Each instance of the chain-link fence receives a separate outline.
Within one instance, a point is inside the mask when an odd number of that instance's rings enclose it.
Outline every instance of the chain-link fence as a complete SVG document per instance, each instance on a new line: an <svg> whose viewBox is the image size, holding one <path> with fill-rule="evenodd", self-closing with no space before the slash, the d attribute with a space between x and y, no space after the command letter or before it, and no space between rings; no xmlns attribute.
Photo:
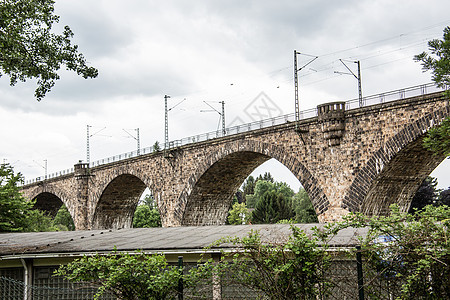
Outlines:
<svg viewBox="0 0 450 300"><path fill-rule="evenodd" d="M98 286L88 283L73 283L66 280L61 277L53 276L53 271L58 267L35 267L33 284L26 286L23 280L23 269L18 268L0 271L0 299L22 300L27 299L33 300L58 299L76 300L81 299L93 299L98 290ZM183 293L183 299L210 299L231 300L254 299L268 299L262 292L253 290L227 277L222 276L198 285L194 288L184 288ZM324 299L333 300L358 299L358 280L356 259L336 259L331 262L331 266L326 271L326 280L330 291ZM399 282L385 273L380 276L376 271L372 272L364 268L364 278L366 293L365 299L369 299L373 296L377 299L394 299L400 290ZM106 300L117 299L112 293L105 293L99 299ZM185 271L194 266L185 263Z"/></svg>

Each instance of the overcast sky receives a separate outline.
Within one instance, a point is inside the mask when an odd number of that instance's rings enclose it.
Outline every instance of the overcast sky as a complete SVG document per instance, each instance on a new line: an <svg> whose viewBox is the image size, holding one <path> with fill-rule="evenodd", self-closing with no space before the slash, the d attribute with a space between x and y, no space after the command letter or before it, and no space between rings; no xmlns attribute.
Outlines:
<svg viewBox="0 0 450 300"><path fill-rule="evenodd" d="M339 59L361 62L362 91L365 96L431 82L430 73L422 73L420 64L413 62L413 56L427 49L427 40L441 38L443 27L450 25L450 0L420 0L289 1L285 0L269 1L210 1L171 1L65 0L56 2L55 12L62 17L54 30L60 32L63 25L69 25L75 34L74 40L91 65L99 69L99 78L87 80L65 71L51 92L39 103L34 98L35 80L9 87L7 77L0 78L0 113L1 137L0 159L10 163L28 179L44 175L44 160L48 160L48 174L72 167L79 160L86 160L86 126L91 125L90 151L91 161L135 150L137 141L124 131L134 135L139 127L141 148L151 146L157 141L164 143L164 95L170 95L169 108L186 99L169 112L169 136L171 140L216 130L219 123L219 113L199 111L210 109L203 101L220 110L219 101L225 101L226 125L252 121L263 116L247 113L260 99L261 92L276 105L276 114L294 113L293 50L319 58L299 72L301 110L313 108L320 103L358 98L357 83L355 77L334 73L347 71ZM271 163L258 172L270 171L279 180L286 180L296 191L300 183ZM450 187L450 165L447 159L432 175L438 177L440 187ZM299 55L299 67L309 62L311 56ZM356 65L348 61L348 65L356 73Z"/></svg>

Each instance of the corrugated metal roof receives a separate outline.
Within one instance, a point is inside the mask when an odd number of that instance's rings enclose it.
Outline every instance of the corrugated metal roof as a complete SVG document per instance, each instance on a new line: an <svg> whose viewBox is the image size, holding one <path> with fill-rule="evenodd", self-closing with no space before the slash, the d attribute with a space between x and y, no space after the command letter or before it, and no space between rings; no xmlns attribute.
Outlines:
<svg viewBox="0 0 450 300"><path fill-rule="evenodd" d="M112 230L99 230L60 232L16 233L6 233L0 234L0 259L23 254L79 253L106 252L113 251L115 247L119 251L132 251L137 249L147 251L199 251L221 238L229 236L244 236L252 230L260 231L263 241L281 242L286 241L291 233L289 224L274 224L272 225L250 225L228 226L177 227L163 228L139 228ZM358 244L357 236L366 234L366 229L358 229L348 228L340 231L331 241L330 245L349 247ZM311 228L315 226L321 228L323 224L297 224L296 226L304 230L307 234L311 234ZM222 249L231 247L231 245L222 245Z"/></svg>

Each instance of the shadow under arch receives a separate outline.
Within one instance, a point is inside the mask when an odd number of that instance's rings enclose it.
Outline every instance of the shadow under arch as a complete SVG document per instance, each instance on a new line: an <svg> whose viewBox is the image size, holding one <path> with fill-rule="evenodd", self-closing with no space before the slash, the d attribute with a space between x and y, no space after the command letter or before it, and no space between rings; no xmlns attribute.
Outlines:
<svg viewBox="0 0 450 300"><path fill-rule="evenodd" d="M37 209L44 212L53 219L55 217L58 211L64 203L63 202L59 197L52 193L48 192L43 192L39 194L33 199L36 201L33 207L33 209Z"/></svg>
<svg viewBox="0 0 450 300"><path fill-rule="evenodd" d="M227 144L217 152L206 157L199 164L195 173L189 179L186 187L181 194L179 199L181 205L175 210L175 216L181 220L181 225L189 225L193 226L204 225L223 225L232 201L233 194L252 171L267 160L274 158L287 167L299 180L307 192L318 215L322 213L328 209L329 203L325 195L313 175L307 170L305 166L283 148L279 146L250 140L242 140Z"/></svg>
<svg viewBox="0 0 450 300"><path fill-rule="evenodd" d="M64 204L67 208L72 218L75 223L74 212L74 208L69 196L64 189L61 189L53 185L48 184L44 184L31 191L31 193L25 196L31 200L37 200L33 208L41 210L47 212L53 219L60 207Z"/></svg>
<svg viewBox="0 0 450 300"><path fill-rule="evenodd" d="M437 155L423 148L423 138L429 129L440 124L450 113L450 107L446 106L406 126L373 154L366 164L358 173L349 190L343 202L343 207L354 212L362 212L367 215L386 215L392 203L398 203L403 211L408 211L413 196L425 178L446 158L442 155Z"/></svg>
<svg viewBox="0 0 450 300"><path fill-rule="evenodd" d="M142 180L134 175L128 174L121 174L110 181L103 191L97 203L92 221L92 229L108 229L131 228L134 214L140 198L147 186L145 184Z"/></svg>

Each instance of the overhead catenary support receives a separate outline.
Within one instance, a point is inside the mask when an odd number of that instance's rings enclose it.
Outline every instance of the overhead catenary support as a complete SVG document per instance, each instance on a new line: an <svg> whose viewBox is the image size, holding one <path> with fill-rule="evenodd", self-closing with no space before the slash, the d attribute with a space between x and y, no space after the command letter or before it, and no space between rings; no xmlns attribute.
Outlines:
<svg viewBox="0 0 450 300"><path fill-rule="evenodd" d="M167 149L168 147L169 142L168 131L168 105L167 101L170 96L166 95L164 96L165 102L165 140L164 149Z"/></svg>
<svg viewBox="0 0 450 300"><path fill-rule="evenodd" d="M107 128L105 127L104 127L93 134L90 134L89 129L90 127L94 127L90 125L87 125L87 135L86 152L86 161L89 167L90 161L90 137L91 137L97 134Z"/></svg>
<svg viewBox="0 0 450 300"><path fill-rule="evenodd" d="M218 113L220 115L220 119L222 124L222 136L224 136L226 135L225 116L225 103L224 101L220 101L217 103L221 103L222 107L222 112L220 112L208 103L209 102L204 101L203 102L209 106L212 110L202 110L199 112L210 112L214 111Z"/></svg>
<svg viewBox="0 0 450 300"><path fill-rule="evenodd" d="M45 174L44 172L45 176L44 179L47 179L48 178L47 174L48 176L48 163L47 159L42 160L44 161L44 165L42 165L36 161L34 160L33 160L34 162L45 170Z"/></svg>
<svg viewBox="0 0 450 300"><path fill-rule="evenodd" d="M125 131L129 136L137 141L137 155L140 155L140 141L139 132L139 128L137 128L133 130L137 131L136 132L136 136L135 136L130 133L125 129L122 130Z"/></svg>
<svg viewBox="0 0 450 300"><path fill-rule="evenodd" d="M89 167L90 161L90 143L89 145L90 141L89 141L90 139L89 128L92 126L88 125L87 126L87 139L86 150L87 148L86 153L86 161Z"/></svg>
<svg viewBox="0 0 450 300"><path fill-rule="evenodd" d="M356 63L358 71L356 76L353 71L346 65L342 59L339 59L341 62L346 68L350 73L347 73L336 71L333 73L341 74L352 75L357 79L358 83L359 104L359 107L363 107L364 103L363 102L362 91L361 78L360 61L353 61L353 63Z"/></svg>
<svg viewBox="0 0 450 300"><path fill-rule="evenodd" d="M299 104L298 87L298 72L318 58L318 56L315 56L301 53L294 50L294 76L295 96L295 116L296 128L297 130L298 122L300 119L300 108ZM303 67L298 68L297 63L297 55L306 55L304 56L312 57L312 59L302 66Z"/></svg>
<svg viewBox="0 0 450 300"><path fill-rule="evenodd" d="M186 100L186 98L185 98L172 107L170 108L168 108L168 102L167 100L172 97L166 95L164 96L165 102L165 141L164 150L168 150L170 147L169 148L169 143L168 124L168 112Z"/></svg>
<svg viewBox="0 0 450 300"><path fill-rule="evenodd" d="M225 102L223 101L219 102L222 104L222 115L221 113L222 121L222 131L224 137L226 134L225 117Z"/></svg>

